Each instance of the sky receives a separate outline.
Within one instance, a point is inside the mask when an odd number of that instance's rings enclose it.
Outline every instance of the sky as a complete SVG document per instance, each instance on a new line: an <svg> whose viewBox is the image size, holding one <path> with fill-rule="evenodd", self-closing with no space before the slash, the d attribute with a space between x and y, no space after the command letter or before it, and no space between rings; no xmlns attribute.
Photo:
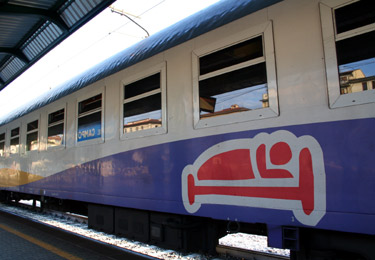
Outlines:
<svg viewBox="0 0 375 260"><path fill-rule="evenodd" d="M0 119L9 114L13 110L25 103L56 87L75 76L124 49L148 37L145 31L136 25L127 18L116 13L112 12L110 8L106 8L103 12L98 15L51 51L0 92ZM144 28L152 35L159 31L208 6L219 0L118 0L111 5L118 10L122 10Z"/></svg>

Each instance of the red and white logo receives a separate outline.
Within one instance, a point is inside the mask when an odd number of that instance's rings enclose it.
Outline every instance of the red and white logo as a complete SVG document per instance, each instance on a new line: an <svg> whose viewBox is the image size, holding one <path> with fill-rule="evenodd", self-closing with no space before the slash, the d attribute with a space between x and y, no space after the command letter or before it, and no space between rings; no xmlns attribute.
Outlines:
<svg viewBox="0 0 375 260"><path fill-rule="evenodd" d="M292 211L296 219L303 224L313 226L317 225L326 212L326 189L324 163L322 150L316 139L311 136L302 136L297 138L293 133L281 129L271 134L261 133L252 138L231 140L219 143L204 151L195 161L192 165L187 165L182 172L182 197L185 208L190 214L198 211L202 204L214 204L264 208Z"/></svg>

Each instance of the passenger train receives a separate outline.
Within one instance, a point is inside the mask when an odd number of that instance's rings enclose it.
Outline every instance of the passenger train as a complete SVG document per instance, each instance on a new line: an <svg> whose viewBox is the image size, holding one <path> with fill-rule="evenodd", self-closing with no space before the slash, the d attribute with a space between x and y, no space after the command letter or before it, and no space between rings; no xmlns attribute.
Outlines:
<svg viewBox="0 0 375 260"><path fill-rule="evenodd" d="M368 0L223 0L130 47L52 90L2 119L0 126L0 184L1 200L8 201L29 198L42 201L43 206L88 214L90 227L167 247L197 251L213 251L220 235L238 231L267 235L269 246L291 249L291 259L375 259L375 168L373 162L375 143L375 10Z"/></svg>

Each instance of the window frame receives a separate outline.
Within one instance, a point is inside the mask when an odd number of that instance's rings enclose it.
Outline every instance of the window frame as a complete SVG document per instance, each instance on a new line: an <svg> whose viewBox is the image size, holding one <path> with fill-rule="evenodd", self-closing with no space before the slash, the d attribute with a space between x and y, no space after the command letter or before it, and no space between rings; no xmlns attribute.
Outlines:
<svg viewBox="0 0 375 260"><path fill-rule="evenodd" d="M326 77L327 83L329 102L329 106L331 109L356 105L371 103L375 102L375 89L351 93L343 94L340 93L339 73L336 52L336 40L340 40L353 37L357 35L375 30L375 23L347 31L342 33L336 34L334 12L334 10L358 1L359 0L324 0L319 3L320 11L322 32L324 52Z"/></svg>
<svg viewBox="0 0 375 260"><path fill-rule="evenodd" d="M49 109L47 112L46 123L47 127L46 134L46 148L47 150L64 149L66 148L66 133L67 115L67 106L66 104L62 104L64 105L54 107L53 109ZM50 126L49 125L49 115L58 111L62 109L64 109L64 118L63 122L64 126L63 131L63 143L62 145L52 146L48 146L48 131Z"/></svg>
<svg viewBox="0 0 375 260"><path fill-rule="evenodd" d="M150 136L158 135L167 133L167 98L166 100L167 82L166 74L167 66L165 61L161 63L156 65L141 71L143 72L133 74L132 76L124 78L120 82L120 139L123 140L143 137ZM136 100L148 97L154 94L161 93L161 127L140 130L134 132L124 133L124 108L125 100L124 96L125 92L125 86L141 80L156 74L160 72L160 92L156 90L150 91L152 93L148 95L145 93L135 96L140 98Z"/></svg>
<svg viewBox="0 0 375 260"><path fill-rule="evenodd" d="M276 64L274 46L272 21L269 21L252 27L233 35L223 38L208 45L195 49L192 53L193 92L193 106L194 128L198 129L215 126L225 125L234 123L251 121L279 116L279 112L277 83ZM218 117L209 117L202 119L200 117L199 90L199 81L205 79L208 74L213 75L221 75L228 72L258 64L262 59L266 62L267 86L269 102L269 106L265 108L261 108L248 111L217 116ZM204 56L224 49L257 37L259 36L263 36L263 57L250 60L218 70L202 76L199 75L199 59Z"/></svg>
<svg viewBox="0 0 375 260"><path fill-rule="evenodd" d="M81 146L104 143L105 137L104 138L105 132L104 125L104 118L105 112L104 114L105 106L105 87L100 87L95 91L94 91L87 93L76 99L75 124L76 124L74 137L75 135L75 145L79 147L80 146ZM90 139L88 140L78 141L78 128L79 130L78 122L80 117L79 116L79 103L83 101L101 94L102 95L101 114L101 136L98 138ZM86 116L90 114L90 113L86 114L86 112L84 116ZM91 113L94 113L99 111L94 110L96 111Z"/></svg>
<svg viewBox="0 0 375 260"><path fill-rule="evenodd" d="M40 143L41 145L40 138L40 124L41 122L40 117L34 117L36 118L29 119L25 124L25 130L24 134L25 138L25 146L24 151L27 153L34 152L36 151L37 153L40 149ZM28 150L27 147L27 138L29 134L35 133L36 131L37 133L37 138L38 148L34 150ZM29 124L34 122L37 121L38 121L38 128L30 131L27 130Z"/></svg>

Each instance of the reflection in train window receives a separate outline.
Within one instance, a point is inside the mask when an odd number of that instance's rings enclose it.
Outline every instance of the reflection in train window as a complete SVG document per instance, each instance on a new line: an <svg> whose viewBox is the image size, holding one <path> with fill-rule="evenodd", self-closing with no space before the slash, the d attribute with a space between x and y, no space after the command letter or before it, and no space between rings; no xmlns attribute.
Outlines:
<svg viewBox="0 0 375 260"><path fill-rule="evenodd" d="M263 36L261 35L256 37L199 58L199 97L200 119L204 118L241 112L267 107L269 106L268 99L266 62L263 50Z"/></svg>
<svg viewBox="0 0 375 260"><path fill-rule="evenodd" d="M159 72L155 74L124 86L123 125L123 133L127 133L161 127L162 125L162 107L161 84L161 77Z"/></svg>
<svg viewBox="0 0 375 260"><path fill-rule="evenodd" d="M65 110L64 108L49 114L48 117L48 147L52 147L59 146L64 144L64 124L65 114Z"/></svg>
<svg viewBox="0 0 375 260"><path fill-rule="evenodd" d="M78 122L77 141L79 142L99 138L103 135L101 135L102 128L101 130L102 122L102 94L98 94L98 95L82 101L78 103Z"/></svg>
<svg viewBox="0 0 375 260"><path fill-rule="evenodd" d="M27 124L26 143L26 151L38 150L39 146L38 137L38 120L36 120Z"/></svg>
<svg viewBox="0 0 375 260"><path fill-rule="evenodd" d="M19 153L20 137L20 128L18 127L11 130L10 147L10 152L11 154L15 154Z"/></svg>
<svg viewBox="0 0 375 260"><path fill-rule="evenodd" d="M5 133L1 133L3 134L0 134L0 156L4 156L5 148Z"/></svg>
<svg viewBox="0 0 375 260"><path fill-rule="evenodd" d="M375 89L374 83L375 77L375 48L373 47L375 42L375 8L371 7L373 2L361 0L334 10L335 26L335 34L337 59L340 81L340 93L345 94Z"/></svg>

